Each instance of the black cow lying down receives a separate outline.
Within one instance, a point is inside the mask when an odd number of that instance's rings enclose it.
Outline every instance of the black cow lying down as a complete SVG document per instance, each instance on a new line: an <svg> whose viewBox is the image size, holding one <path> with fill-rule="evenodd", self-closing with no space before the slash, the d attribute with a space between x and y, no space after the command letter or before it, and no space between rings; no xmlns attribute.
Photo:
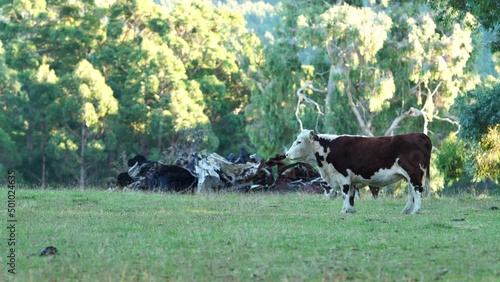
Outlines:
<svg viewBox="0 0 500 282"><path fill-rule="evenodd" d="M120 173L117 178L117 185L120 187L126 187L144 190L172 192L193 192L197 184L197 178L188 170L182 167L175 165L167 165L159 162L149 161L142 155L138 155L133 158L128 160L128 164L129 168L128 172Z"/></svg>
<svg viewBox="0 0 500 282"><path fill-rule="evenodd" d="M341 187L344 197L344 201L341 213L350 213L355 212L354 203L354 197L355 189L367 185L378 187L383 187L403 179L409 183L409 194L407 203L401 214L411 213L419 213L421 209L421 200L424 179L430 184L430 177L429 172L432 143L427 135L420 133L414 133L381 137L372 137L318 134L311 130L303 130L287 152L286 157L293 160L299 160L316 164L322 177L330 187Z"/></svg>

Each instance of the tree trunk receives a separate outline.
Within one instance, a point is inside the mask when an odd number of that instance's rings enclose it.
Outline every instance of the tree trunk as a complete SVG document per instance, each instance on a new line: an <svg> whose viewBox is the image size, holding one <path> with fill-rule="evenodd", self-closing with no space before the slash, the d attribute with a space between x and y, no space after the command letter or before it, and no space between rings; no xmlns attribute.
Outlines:
<svg viewBox="0 0 500 282"><path fill-rule="evenodd" d="M41 188L44 189L46 185L46 156L44 151L42 158L42 173L41 184Z"/></svg>
<svg viewBox="0 0 500 282"><path fill-rule="evenodd" d="M86 145L87 143L87 127L85 122L82 122L81 135L81 142L80 163L80 172L79 185L82 190L85 186L86 175L85 174L85 160L84 158Z"/></svg>
<svg viewBox="0 0 500 282"><path fill-rule="evenodd" d="M47 125L46 123L42 123L42 131L43 135L42 140L42 163L41 182L41 187L43 190L46 186L46 154L48 139Z"/></svg>
<svg viewBox="0 0 500 282"><path fill-rule="evenodd" d="M371 131L370 127L365 121L354 102L352 95L352 93L350 90L350 80L348 80L347 83L345 93L347 94L348 100L349 105L357 120L361 130L362 130L363 134L367 135L368 136L374 136L373 132Z"/></svg>
<svg viewBox="0 0 500 282"><path fill-rule="evenodd" d="M158 137L158 141L157 145L158 149L158 153L159 153L161 157L162 151L162 123L160 120L159 124Z"/></svg>
<svg viewBox="0 0 500 282"><path fill-rule="evenodd" d="M33 135L33 130L34 132L33 125L35 124L32 119L33 119L34 114L33 113L33 104L31 103L28 107L27 124L26 139L28 151L28 162L31 167L33 164L33 153L34 148ZM27 91L28 98L31 102L32 100L31 89L28 88Z"/></svg>
<svg viewBox="0 0 500 282"><path fill-rule="evenodd" d="M336 68L332 65L331 65L329 73L329 77L328 81L326 97L325 98L325 113L327 117L328 119L328 117L331 112L331 105L333 94L336 88L334 77L338 72L337 68Z"/></svg>

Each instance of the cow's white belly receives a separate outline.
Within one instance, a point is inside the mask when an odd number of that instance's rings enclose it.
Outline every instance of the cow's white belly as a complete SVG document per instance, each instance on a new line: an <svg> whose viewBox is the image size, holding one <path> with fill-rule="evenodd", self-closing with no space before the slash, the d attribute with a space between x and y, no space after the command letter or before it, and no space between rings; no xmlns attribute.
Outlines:
<svg viewBox="0 0 500 282"><path fill-rule="evenodd" d="M385 169L381 169L373 174L370 178L364 178L360 175L356 174L351 170L347 168L348 175L347 177L338 172L332 165L329 165L325 162L323 167L320 168L320 174L332 188L337 188L343 189L343 186L346 185L353 184L353 186L359 188L368 185L379 187L390 185L403 179L409 179L408 175L398 164L398 158L391 168Z"/></svg>
<svg viewBox="0 0 500 282"><path fill-rule="evenodd" d="M367 179L348 170L349 174L351 177L351 183L355 184L360 183L366 185L368 185L380 187L389 185L399 181L403 179L407 179L407 173L398 165L396 160L394 165L390 168L386 169L381 169L369 178Z"/></svg>

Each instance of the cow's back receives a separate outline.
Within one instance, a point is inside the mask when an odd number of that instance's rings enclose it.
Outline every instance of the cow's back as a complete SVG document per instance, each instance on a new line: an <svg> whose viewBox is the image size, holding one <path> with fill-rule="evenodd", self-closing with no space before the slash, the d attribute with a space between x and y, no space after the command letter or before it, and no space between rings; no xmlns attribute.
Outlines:
<svg viewBox="0 0 500 282"><path fill-rule="evenodd" d="M319 135L318 140L322 150L321 154L326 154L325 162L334 166L336 170L344 176L348 175L348 170L366 179L368 179L381 169L387 169L391 168L398 158L401 166L406 169L414 169L414 166L420 164L424 167L427 167L432 145L430 140L425 134L419 133L412 133L400 135L379 137L339 136L334 139L329 138Z"/></svg>

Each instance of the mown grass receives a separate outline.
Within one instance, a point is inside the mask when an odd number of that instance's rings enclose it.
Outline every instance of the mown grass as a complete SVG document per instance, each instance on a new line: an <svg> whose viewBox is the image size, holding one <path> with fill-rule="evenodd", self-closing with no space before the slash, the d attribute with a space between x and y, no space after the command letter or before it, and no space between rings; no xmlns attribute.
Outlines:
<svg viewBox="0 0 500 282"><path fill-rule="evenodd" d="M17 190L17 223L16 275L8 274L5 254L0 259L3 269L0 273L0 281L286 281L347 281L428 281L436 279L447 281L500 281L500 211L492 208L500 206L500 198L424 198L422 215L399 215L407 199L401 198L357 201L357 214L340 215L341 200L328 201L321 195L291 194L254 194L184 195L71 190ZM56 246L61 254L54 257L41 257L37 254L46 246ZM7 190L0 190L2 202L7 203ZM2 249L8 249L6 239Z"/></svg>

